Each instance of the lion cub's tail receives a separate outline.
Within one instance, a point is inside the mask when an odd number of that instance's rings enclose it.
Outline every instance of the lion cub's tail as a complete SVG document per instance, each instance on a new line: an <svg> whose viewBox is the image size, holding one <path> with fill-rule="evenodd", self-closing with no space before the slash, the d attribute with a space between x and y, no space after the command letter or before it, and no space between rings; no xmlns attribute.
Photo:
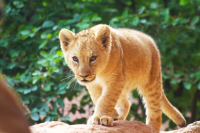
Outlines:
<svg viewBox="0 0 200 133"><path fill-rule="evenodd" d="M180 112L169 102L165 94L164 93L163 91L162 94L162 110L164 113L165 114L175 123L179 126L181 127L185 127L186 125L186 121Z"/></svg>

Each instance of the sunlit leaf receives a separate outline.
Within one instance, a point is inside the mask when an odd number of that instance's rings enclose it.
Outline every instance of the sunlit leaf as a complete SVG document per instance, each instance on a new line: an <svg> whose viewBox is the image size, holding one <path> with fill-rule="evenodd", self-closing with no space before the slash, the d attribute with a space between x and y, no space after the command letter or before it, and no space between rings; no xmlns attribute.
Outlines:
<svg viewBox="0 0 200 133"><path fill-rule="evenodd" d="M2 39L0 41L0 47L7 47L8 43L6 40Z"/></svg>
<svg viewBox="0 0 200 133"><path fill-rule="evenodd" d="M47 92L51 90L51 87L54 83L50 81L44 84L44 89L43 90Z"/></svg>
<svg viewBox="0 0 200 133"><path fill-rule="evenodd" d="M134 26L137 26L139 23L139 17L136 16L132 22L130 23Z"/></svg>
<svg viewBox="0 0 200 133"><path fill-rule="evenodd" d="M44 111L40 111L39 114L41 116L45 116L46 114L46 112Z"/></svg>
<svg viewBox="0 0 200 133"><path fill-rule="evenodd" d="M199 82L197 86L198 90L200 90L200 84Z"/></svg>
<svg viewBox="0 0 200 133"><path fill-rule="evenodd" d="M193 25L199 22L199 16L195 16L191 21L191 23L189 24Z"/></svg>
<svg viewBox="0 0 200 133"><path fill-rule="evenodd" d="M64 102L63 99L59 98L57 99L58 105L62 108L64 108L65 104L64 106Z"/></svg>
<svg viewBox="0 0 200 133"><path fill-rule="evenodd" d="M39 119L39 115L37 113L33 113L31 116L33 120L38 121Z"/></svg>
<svg viewBox="0 0 200 133"><path fill-rule="evenodd" d="M188 4L189 0L180 0L179 3L179 4L183 6Z"/></svg>
<svg viewBox="0 0 200 133"><path fill-rule="evenodd" d="M24 89L24 94L27 94L31 92L31 89Z"/></svg>
<svg viewBox="0 0 200 133"><path fill-rule="evenodd" d="M138 13L139 15L143 13L145 9L145 6L143 6L139 9Z"/></svg>
<svg viewBox="0 0 200 133"><path fill-rule="evenodd" d="M158 3L156 2L152 2L150 5L151 10L152 9L154 9L158 8Z"/></svg>
<svg viewBox="0 0 200 133"><path fill-rule="evenodd" d="M69 121L70 119L70 117L68 116L63 117L65 118L61 118L63 122L64 121Z"/></svg>
<svg viewBox="0 0 200 133"><path fill-rule="evenodd" d="M190 90L190 89L192 86L193 85L189 82L184 82L183 84L186 89L189 90Z"/></svg>
<svg viewBox="0 0 200 133"><path fill-rule="evenodd" d="M46 20L43 24L42 26L43 28L52 27L54 24L54 22L50 20Z"/></svg>
<svg viewBox="0 0 200 133"><path fill-rule="evenodd" d="M9 63L7 67L7 69L12 69L18 64L15 62L11 63Z"/></svg>
<svg viewBox="0 0 200 133"><path fill-rule="evenodd" d="M99 17L96 16L92 18L92 21L97 22L97 21L101 21L102 19L103 18Z"/></svg>
<svg viewBox="0 0 200 133"><path fill-rule="evenodd" d="M44 40L39 47L40 50L42 48L47 44L48 40Z"/></svg>

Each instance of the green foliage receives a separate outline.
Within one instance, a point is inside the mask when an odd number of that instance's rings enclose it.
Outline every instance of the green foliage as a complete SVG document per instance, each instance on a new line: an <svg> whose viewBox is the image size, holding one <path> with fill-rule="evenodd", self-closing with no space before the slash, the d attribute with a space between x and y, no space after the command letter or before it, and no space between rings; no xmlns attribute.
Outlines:
<svg viewBox="0 0 200 133"><path fill-rule="evenodd" d="M200 94L200 69L199 65L200 57L200 20L199 16L200 12L200 0L178 0L180 1L166 0L161 1L151 0L147 1L143 0L138 1L130 0L73 0L59 0L41 1L15 0L17 1L5 0L5 18L1 29L0 48L0 72L6 75L7 80L11 86L15 88L20 95L22 99L23 104L27 105L30 111L25 112L30 121L39 123L41 122L61 119L61 120L69 123L69 116L63 117L63 113L58 110L64 107L63 99L67 97L69 101L78 96L83 87L74 82L73 75L65 63L59 44L58 35L61 28L66 28L76 32L100 23L110 24L113 27L120 27L138 29L152 36L156 41L162 56L163 79L165 92L170 101L185 115L188 112L192 112L192 118L187 118L187 122L191 122L200 119L200 108L196 108L200 105L199 92ZM134 115L136 119L143 122L145 121L144 111L141 100L135 91L132 96L139 99L139 105L142 109L142 114L137 114L138 106L133 104L128 118ZM84 113L83 107L91 103L88 93L81 101L81 107L77 107L77 105L73 105L71 111L73 113L77 111ZM70 123L85 123L87 119L83 118ZM163 115L163 122L169 119ZM44 119L40 119L39 115L44 117ZM170 123L172 129L174 125ZM51 104L52 108L47 105Z"/></svg>

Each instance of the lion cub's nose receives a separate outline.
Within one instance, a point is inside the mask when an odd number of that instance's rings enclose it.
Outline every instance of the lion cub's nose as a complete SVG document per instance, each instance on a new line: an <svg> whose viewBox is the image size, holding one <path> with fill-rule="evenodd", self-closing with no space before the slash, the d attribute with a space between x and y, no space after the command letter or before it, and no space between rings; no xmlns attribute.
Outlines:
<svg viewBox="0 0 200 133"><path fill-rule="evenodd" d="M78 75L81 77L85 78L89 75Z"/></svg>

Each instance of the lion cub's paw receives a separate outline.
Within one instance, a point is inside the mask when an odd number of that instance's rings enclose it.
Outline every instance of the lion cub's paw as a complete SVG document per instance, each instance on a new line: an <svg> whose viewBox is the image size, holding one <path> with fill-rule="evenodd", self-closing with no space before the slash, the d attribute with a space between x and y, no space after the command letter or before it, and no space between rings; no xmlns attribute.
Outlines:
<svg viewBox="0 0 200 133"><path fill-rule="evenodd" d="M109 126L113 126L113 121L112 117L104 116L103 115L100 119L101 126L102 125Z"/></svg>
<svg viewBox="0 0 200 133"><path fill-rule="evenodd" d="M100 122L100 117L96 116L92 116L88 119L87 124L87 125L98 124L99 126Z"/></svg>
<svg viewBox="0 0 200 133"><path fill-rule="evenodd" d="M118 119L119 116L117 111L115 109L112 116L112 117L114 121L118 120L119 118Z"/></svg>
<svg viewBox="0 0 200 133"><path fill-rule="evenodd" d="M99 124L106 126L113 126L113 121L112 117L106 116L99 117L97 116L91 116L88 121L87 124L88 125L94 124L101 125Z"/></svg>

